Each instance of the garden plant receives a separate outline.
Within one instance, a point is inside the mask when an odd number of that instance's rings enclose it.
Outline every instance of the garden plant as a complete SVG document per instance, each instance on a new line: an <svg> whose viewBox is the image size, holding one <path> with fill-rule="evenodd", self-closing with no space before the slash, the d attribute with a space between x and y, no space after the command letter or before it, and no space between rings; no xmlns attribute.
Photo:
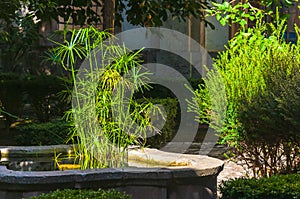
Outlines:
<svg viewBox="0 0 300 199"><path fill-rule="evenodd" d="M68 92L72 94L73 101L72 109L68 111L65 116L67 120L71 122L73 127L73 137L79 145L76 149L77 160L83 169L89 168L118 167L126 165L126 160L127 146L135 144L143 144L141 138L145 137L147 131L154 131L160 133L152 124L150 118L150 113L154 113L159 114L160 110L149 101L140 103L132 99L132 95L127 96L126 93L131 93L149 88L147 77L149 74L142 66L139 57L140 51L134 52L128 51L125 46L103 41L113 36L105 32L96 29L91 27L75 30L65 30L63 33L63 42L52 41L58 45L49 51L54 62L58 62L66 70L70 72L73 89ZM79 65L87 66L79 71Z"/></svg>
<svg viewBox="0 0 300 199"><path fill-rule="evenodd" d="M300 174L289 174L287 175L274 175L268 178L266 177L259 179L254 178L248 179L246 178L232 179L223 183L220 187L221 199L238 199L242 198L247 199L273 199L300 198Z"/></svg>
<svg viewBox="0 0 300 199"><path fill-rule="evenodd" d="M76 190L66 189L64 190L58 190L51 192L47 194L43 194L39 196L33 197L30 198L33 199L54 199L58 198L71 199L118 199L131 199L130 195L111 189L112 190L101 190L103 189L95 190L82 190L78 189Z"/></svg>
<svg viewBox="0 0 300 199"><path fill-rule="evenodd" d="M219 17L224 23L232 17L235 21L241 25L241 30L229 42L225 51L220 53L214 64L217 68L220 76L213 71L208 71L208 74L204 81L206 85L211 85L215 82L222 80L225 86L227 98L227 107L225 123L222 128L212 125L215 130L220 133L220 142L233 147L233 154L239 157L251 169L254 176L270 176L276 174L295 173L299 171L300 167L300 157L299 110L300 106L299 101L300 94L299 90L300 52L300 45L299 39L296 44L288 43L284 40L284 35L286 28L286 22L278 13L265 13L255 9L252 14L248 14L241 12L242 16L235 12L231 12L230 16L224 19L221 15ZM201 108L199 113L199 121L207 123L215 116L211 111L211 101L209 93L206 87L200 86L196 93L197 97L195 101ZM255 21L255 25L247 28L245 18L252 19ZM271 15L274 19L273 23L265 20L265 15ZM240 10L239 4L237 7L230 7L231 11L235 9ZM299 35L299 28L295 26L295 29ZM217 91L218 87L209 87Z"/></svg>

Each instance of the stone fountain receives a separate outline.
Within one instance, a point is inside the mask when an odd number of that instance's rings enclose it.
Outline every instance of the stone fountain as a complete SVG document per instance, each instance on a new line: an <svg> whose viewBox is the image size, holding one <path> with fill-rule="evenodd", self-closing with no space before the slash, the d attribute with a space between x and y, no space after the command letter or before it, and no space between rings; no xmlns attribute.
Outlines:
<svg viewBox="0 0 300 199"><path fill-rule="evenodd" d="M131 194L133 199L186 199L202 199L217 198L217 177L223 168L223 161L208 156L172 153L148 148L128 150L128 166L121 168L91 169L86 170L42 171L47 167L53 165L53 154L68 154L72 152L72 146L66 145L53 145L55 146L11 147L3 147L0 149L1 153L0 180L0 198L11 199L26 198L58 189L84 189L113 188ZM37 169L41 171L32 171Z"/></svg>

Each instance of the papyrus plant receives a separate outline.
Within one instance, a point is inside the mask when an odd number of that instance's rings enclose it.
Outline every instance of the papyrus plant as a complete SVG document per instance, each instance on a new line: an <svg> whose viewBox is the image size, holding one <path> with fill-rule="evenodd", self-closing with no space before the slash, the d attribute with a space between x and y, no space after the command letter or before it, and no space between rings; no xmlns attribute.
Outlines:
<svg viewBox="0 0 300 199"><path fill-rule="evenodd" d="M154 106L150 103L139 104L132 100L132 92L149 88L147 75L149 75L146 69L142 67L139 57L140 51L135 52L129 51L123 44L114 44L114 37L105 32L99 31L92 27L75 30L65 30L63 33L63 42L54 42L57 46L52 49L50 54L55 60L61 64L64 69L70 72L73 86L72 93L72 109L67 112L66 118L73 122L73 139L78 139L78 146L76 149L76 154L82 169L90 168L109 167L117 167L126 165L126 149L129 145L138 144L138 138L144 137L149 130L153 130L157 131L151 122L150 113Z"/></svg>

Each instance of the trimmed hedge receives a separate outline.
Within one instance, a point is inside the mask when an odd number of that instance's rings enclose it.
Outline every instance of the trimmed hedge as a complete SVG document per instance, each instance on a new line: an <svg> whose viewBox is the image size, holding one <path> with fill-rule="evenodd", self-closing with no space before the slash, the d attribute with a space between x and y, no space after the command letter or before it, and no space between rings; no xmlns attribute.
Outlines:
<svg viewBox="0 0 300 199"><path fill-rule="evenodd" d="M149 147L156 148L160 148L164 146L167 142L171 141L177 131L179 122L180 120L180 112L179 103L177 99L169 98L165 98L167 99L146 99L149 101L153 103L154 104L158 104L164 106L167 115L164 127L162 128L160 133L146 139L146 146ZM138 102L142 103L144 99L139 99Z"/></svg>
<svg viewBox="0 0 300 199"><path fill-rule="evenodd" d="M22 83L19 79L21 77L16 74L12 73L0 73L0 108L9 113L15 116L20 116L21 112L23 94ZM8 128L15 120L16 119L9 116L7 116L6 121L6 127Z"/></svg>
<svg viewBox="0 0 300 199"><path fill-rule="evenodd" d="M94 190L90 190L70 189L67 189L63 190L58 190L51 192L47 194L43 194L39 196L31 197L31 199L55 199L59 198L70 199L131 199L131 196L112 189L107 191L100 189L96 191Z"/></svg>
<svg viewBox="0 0 300 199"><path fill-rule="evenodd" d="M254 178L250 179L243 178L235 179L223 182L223 183L220 187L220 191L222 195L221 199L296 199L300 198L300 174L292 174L288 175L275 175L269 178L266 177L259 179Z"/></svg>
<svg viewBox="0 0 300 199"><path fill-rule="evenodd" d="M24 80L22 81L23 85L24 93L29 95L27 101L31 104L38 121L43 122L47 122L54 118L63 116L64 112L68 107L67 103L62 101L58 95L61 92L66 89L66 81L59 77L52 75L41 75L37 76L29 76Z"/></svg>
<svg viewBox="0 0 300 199"><path fill-rule="evenodd" d="M39 123L28 123L19 125L14 128L19 131L19 135L16 138L16 145L30 146L33 145L46 145L65 144L69 137L69 124L62 120L56 120L51 122ZM166 99L146 99L154 104L158 104L163 105L165 109L167 114L167 119L164 126L161 130L161 133L153 136L146 139L146 146L155 148L159 148L163 146L168 142L171 141L177 131L180 118L180 114L179 103L177 99L168 98ZM137 102L142 103L146 100L142 99L138 99Z"/></svg>
<svg viewBox="0 0 300 199"><path fill-rule="evenodd" d="M68 135L69 131L69 127L67 122L60 120L56 120L58 121L54 121L43 123L30 123L19 125L15 127L19 132L19 134L16 139L17 145L27 146L38 145L48 145L65 144L69 137Z"/></svg>
<svg viewBox="0 0 300 199"><path fill-rule="evenodd" d="M148 90L145 89L143 93L141 92L134 93L135 98L148 98L161 99L172 98L176 98L175 94L169 89L166 87L162 85L158 84L150 84L152 89ZM187 79L193 89L197 89L198 87L198 85L204 85L203 79L201 78L190 78L188 79ZM172 85L176 85L180 83L180 80L172 79L167 80L165 79L164 81L168 82Z"/></svg>
<svg viewBox="0 0 300 199"><path fill-rule="evenodd" d="M62 79L56 76L50 75L40 75L22 76L12 73L0 73L0 98L1 104L6 112L10 113L16 116L23 117L27 116L23 109L24 104L31 104L31 108L33 111L33 115L29 114L31 119L36 119L41 122L46 122L53 118L57 118L57 116L62 116L68 105L67 103L61 101L57 95L60 92L65 89L66 82ZM11 121L7 124L9 125L15 120L7 116ZM34 115L34 118L31 117Z"/></svg>

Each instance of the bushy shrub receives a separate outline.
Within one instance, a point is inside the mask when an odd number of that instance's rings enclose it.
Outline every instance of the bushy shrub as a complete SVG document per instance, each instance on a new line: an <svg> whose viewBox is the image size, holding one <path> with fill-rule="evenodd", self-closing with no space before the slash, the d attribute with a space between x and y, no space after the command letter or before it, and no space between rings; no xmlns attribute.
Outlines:
<svg viewBox="0 0 300 199"><path fill-rule="evenodd" d="M64 113L64 111L68 109L68 104L61 101L58 95L63 90L65 89L65 81L61 78L56 76L48 75L39 75L37 76L29 76L24 80L22 80L25 94L28 94L28 103L30 103L39 122L47 122L51 119L57 117L61 117Z"/></svg>
<svg viewBox="0 0 300 199"><path fill-rule="evenodd" d="M145 92L140 92L134 93L134 96L137 98L150 98L159 99L172 98L176 98L175 94L170 90L168 88L158 84L151 84L151 89L143 91ZM193 89L195 89L199 86L198 85L204 84L203 81L203 79L199 78L189 78L187 79ZM169 81L171 85L174 82L175 85L181 80L171 79Z"/></svg>
<svg viewBox="0 0 300 199"><path fill-rule="evenodd" d="M179 103L177 99L169 98L165 98L167 99L147 99L147 101L149 101L154 104L158 104L163 106L165 109L167 115L165 119L166 119L165 123L163 127L160 132L158 132L153 136L147 138L146 141L145 145L149 147L158 148L162 147L174 137L177 130L180 119L179 116L180 116L179 109ZM144 99L141 99L137 101L140 103L143 103Z"/></svg>
<svg viewBox="0 0 300 199"><path fill-rule="evenodd" d="M51 192L47 194L43 194L39 196L31 197L31 199L55 199L59 198L70 199L129 199L132 198L128 195L115 190L108 190L106 191L101 189L94 191L96 190L84 190L76 189L72 190L70 189L67 189L63 190L58 190Z"/></svg>
<svg viewBox="0 0 300 199"><path fill-rule="evenodd" d="M239 155L253 171L254 175L261 176L266 176L278 173L292 173L299 170L300 162L300 142L299 125L300 117L299 113L300 109L300 91L299 87L300 79L300 42L297 44L286 43L282 37L285 29L283 24L258 23L256 27L248 29L239 33L230 41L226 51L220 54L219 58L215 60L215 65L220 76L213 71L208 72L208 78L205 79L205 83L211 85L215 82L222 80L225 86L227 105L225 123L222 129L215 129L218 131L222 131L221 136L222 143L226 143L234 147L236 155ZM201 108L199 116L202 121L209 123L212 118L209 92L207 92L207 88L200 87L196 92L198 103ZM209 89L217 92L218 88L210 87Z"/></svg>
<svg viewBox="0 0 300 199"><path fill-rule="evenodd" d="M17 74L11 73L0 73L0 103L1 109L2 109L10 114L17 117L20 116L22 108L21 108L23 96L23 92L24 90L22 86L22 82L19 80L19 76ZM9 127L15 120L15 118L8 115L4 115L6 116L6 126Z"/></svg>
<svg viewBox="0 0 300 199"><path fill-rule="evenodd" d="M21 118L26 117L37 120L40 122L46 122L54 118L60 117L66 109L67 103L62 103L57 94L65 89L64 82L61 78L55 76L49 75L40 75L22 76L12 73L0 73L0 103L4 110L9 113L16 116ZM31 105L34 114L30 115L26 114L23 109L25 103ZM10 125L15 119L7 115L8 125Z"/></svg>
<svg viewBox="0 0 300 199"><path fill-rule="evenodd" d="M254 178L250 179L243 178L235 179L223 182L223 183L220 187L220 192L222 196L221 199L270 199L293 199L300 198L300 174L291 174L289 175L275 175L269 178L265 178L257 179Z"/></svg>
<svg viewBox="0 0 300 199"><path fill-rule="evenodd" d="M66 144L67 141L70 136L68 135L69 133L69 129L68 123L64 121L58 120L59 121L54 121L43 123L32 123L19 125L15 127L19 132L18 134L19 134L16 139L17 145L27 146L38 145L47 145Z"/></svg>

